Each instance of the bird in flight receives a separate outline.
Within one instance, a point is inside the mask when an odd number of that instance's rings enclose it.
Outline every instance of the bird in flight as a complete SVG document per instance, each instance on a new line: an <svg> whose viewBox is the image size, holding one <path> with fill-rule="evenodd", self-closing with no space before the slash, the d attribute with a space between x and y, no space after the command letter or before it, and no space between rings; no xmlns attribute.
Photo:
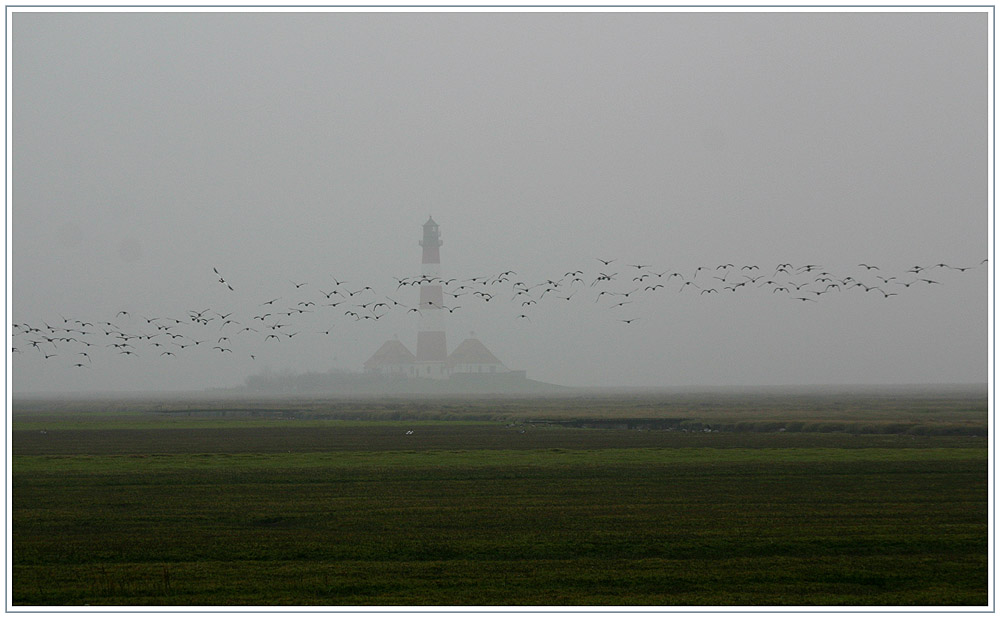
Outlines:
<svg viewBox="0 0 1000 618"><path fill-rule="evenodd" d="M223 284L227 286L227 287L230 291L234 291L233 290L232 286L228 283L215 267L213 267L213 270L219 277L218 281Z"/></svg>

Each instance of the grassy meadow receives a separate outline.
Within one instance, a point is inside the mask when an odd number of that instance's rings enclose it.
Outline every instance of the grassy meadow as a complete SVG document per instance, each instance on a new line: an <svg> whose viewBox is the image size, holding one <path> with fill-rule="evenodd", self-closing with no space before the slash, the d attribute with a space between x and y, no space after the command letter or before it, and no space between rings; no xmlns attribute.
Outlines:
<svg viewBox="0 0 1000 618"><path fill-rule="evenodd" d="M951 391L909 393L686 394L522 399L418 400L163 400L15 401L12 413L12 605L17 606L139 605L362 606L976 606L988 605L988 415L986 394Z"/></svg>

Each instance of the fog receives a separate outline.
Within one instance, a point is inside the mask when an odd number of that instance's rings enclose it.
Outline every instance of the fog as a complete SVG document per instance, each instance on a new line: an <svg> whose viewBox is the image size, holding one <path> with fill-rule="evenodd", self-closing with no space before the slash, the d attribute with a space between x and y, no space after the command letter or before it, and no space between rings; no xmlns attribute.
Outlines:
<svg viewBox="0 0 1000 618"><path fill-rule="evenodd" d="M382 343L394 338L415 351L418 291L421 268L421 227L431 216L441 228L441 268L451 311L443 314L449 352L472 333L509 369L525 370L529 379L569 386L636 387L985 383L988 377L991 263L988 14L985 9L947 12L340 12L13 12L8 100L11 112L7 255L8 379L16 393L198 390L239 386L261 373L357 372ZM254 319L272 308L290 315Z"/></svg>

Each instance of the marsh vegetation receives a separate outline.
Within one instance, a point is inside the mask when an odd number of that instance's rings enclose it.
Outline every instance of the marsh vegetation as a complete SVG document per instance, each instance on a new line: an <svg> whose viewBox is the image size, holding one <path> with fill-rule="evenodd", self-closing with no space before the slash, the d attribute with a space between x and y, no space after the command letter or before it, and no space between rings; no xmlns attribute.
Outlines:
<svg viewBox="0 0 1000 618"><path fill-rule="evenodd" d="M985 605L987 601L987 399L980 393L696 394L477 400L215 400L17 401L13 411L13 604L18 605L433 605L545 606L558 605Z"/></svg>

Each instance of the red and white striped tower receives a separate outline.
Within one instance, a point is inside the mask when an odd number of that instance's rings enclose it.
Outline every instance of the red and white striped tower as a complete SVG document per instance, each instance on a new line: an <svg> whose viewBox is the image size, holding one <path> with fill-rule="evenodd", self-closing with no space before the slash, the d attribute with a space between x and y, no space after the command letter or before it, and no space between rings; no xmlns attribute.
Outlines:
<svg viewBox="0 0 1000 618"><path fill-rule="evenodd" d="M437 223L430 216L423 228L423 237L419 244L422 248L422 267L421 271L423 282L420 287L420 323L417 337L416 358L421 376L439 378L446 376L447 351L443 315L444 306L440 267L440 253L439 249L442 244Z"/></svg>

